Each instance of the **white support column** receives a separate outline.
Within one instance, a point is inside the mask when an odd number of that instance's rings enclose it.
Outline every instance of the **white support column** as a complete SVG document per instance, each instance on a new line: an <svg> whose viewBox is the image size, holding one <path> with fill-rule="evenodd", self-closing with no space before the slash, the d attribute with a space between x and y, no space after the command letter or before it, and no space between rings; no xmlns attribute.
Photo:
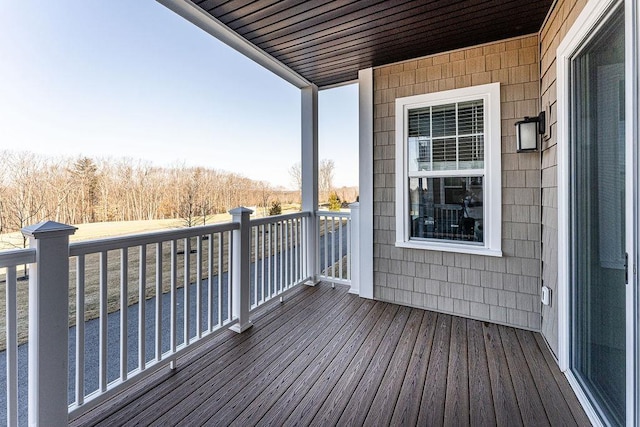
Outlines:
<svg viewBox="0 0 640 427"><path fill-rule="evenodd" d="M316 285L318 240L317 235L317 220L315 214L318 208L318 89L314 84L301 89L301 140L302 198L302 210L311 213L308 222L306 241L306 275L308 279L307 284Z"/></svg>
<svg viewBox="0 0 640 427"><path fill-rule="evenodd" d="M349 203L351 223L351 244L349 250L351 258L351 275L350 279L351 283L349 293L360 295L360 272L361 268L360 263L361 260L360 255L360 202L355 202L350 204Z"/></svg>
<svg viewBox="0 0 640 427"><path fill-rule="evenodd" d="M360 70L358 75L359 95L359 233L358 237L359 255L359 291L361 297L372 299L374 295L373 288L373 172L373 68Z"/></svg>
<svg viewBox="0 0 640 427"><path fill-rule="evenodd" d="M250 209L242 207L238 207L228 212L232 215L232 221L240 224L239 229L233 231L232 278L232 306L234 315L238 317L238 323L229 328L236 332L241 333L253 326L249 319L250 301L250 228L250 214L254 212Z"/></svg>
<svg viewBox="0 0 640 427"><path fill-rule="evenodd" d="M75 233L76 227L49 221L23 228L22 233L30 239L30 247L36 249L36 262L29 266L29 341L28 360L29 366L28 389L28 421L30 426L49 425L68 425L68 415L67 393L68 387L68 362L69 246L69 236Z"/></svg>

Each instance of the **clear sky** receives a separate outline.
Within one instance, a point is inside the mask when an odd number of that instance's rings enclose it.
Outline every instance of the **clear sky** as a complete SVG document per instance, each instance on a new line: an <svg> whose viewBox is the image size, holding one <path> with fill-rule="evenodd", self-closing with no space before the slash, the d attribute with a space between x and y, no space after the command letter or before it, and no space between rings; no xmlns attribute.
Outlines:
<svg viewBox="0 0 640 427"><path fill-rule="evenodd" d="M161 167L181 163L238 172L250 178L270 181L275 185L292 186L288 170L300 157L300 91L229 48L153 0L24 0L18 1L0 0L0 149L25 150L56 156L128 157L147 160ZM320 158L332 158L336 164L334 185L357 185L357 87L352 85L320 92Z"/></svg>

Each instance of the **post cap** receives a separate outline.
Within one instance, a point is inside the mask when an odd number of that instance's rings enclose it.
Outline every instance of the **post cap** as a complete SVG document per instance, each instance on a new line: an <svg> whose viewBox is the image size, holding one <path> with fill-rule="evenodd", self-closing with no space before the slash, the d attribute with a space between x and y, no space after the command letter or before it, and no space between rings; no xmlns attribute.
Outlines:
<svg viewBox="0 0 640 427"><path fill-rule="evenodd" d="M69 225L60 223L53 221L44 221L33 225L22 228L21 230L24 236L28 237L41 238L57 237L63 235L73 235L78 228Z"/></svg>
<svg viewBox="0 0 640 427"><path fill-rule="evenodd" d="M348 205L350 209L358 209L359 207L359 202L353 202Z"/></svg>
<svg viewBox="0 0 640 427"><path fill-rule="evenodd" d="M244 207L238 207L233 209L232 209L228 212L232 215L240 215L244 213L247 213L252 214L254 211L248 208Z"/></svg>

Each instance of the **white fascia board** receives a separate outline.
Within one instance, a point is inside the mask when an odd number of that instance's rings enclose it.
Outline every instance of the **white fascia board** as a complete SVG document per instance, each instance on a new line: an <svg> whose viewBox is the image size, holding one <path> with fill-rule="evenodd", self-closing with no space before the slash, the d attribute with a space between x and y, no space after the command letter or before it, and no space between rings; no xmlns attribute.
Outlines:
<svg viewBox="0 0 640 427"><path fill-rule="evenodd" d="M309 81L270 55L242 37L212 16L188 0L155 0L158 2L208 33L227 45L300 89L312 85Z"/></svg>

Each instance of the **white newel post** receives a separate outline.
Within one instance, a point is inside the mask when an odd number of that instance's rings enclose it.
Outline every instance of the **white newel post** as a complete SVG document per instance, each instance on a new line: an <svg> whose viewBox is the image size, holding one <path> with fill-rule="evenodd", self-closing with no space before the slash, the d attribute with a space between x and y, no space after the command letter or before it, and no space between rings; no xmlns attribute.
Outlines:
<svg viewBox="0 0 640 427"><path fill-rule="evenodd" d="M351 286L349 292L358 295L360 294L360 287L359 289L360 280L360 206L359 202L355 202L350 204L349 203L351 223L351 243L350 247L351 265Z"/></svg>
<svg viewBox="0 0 640 427"><path fill-rule="evenodd" d="M253 326L249 319L250 301L250 253L251 249L250 244L250 215L254 211L244 207L239 207L228 211L232 216L232 221L239 224L239 229L233 231L232 272L231 278L232 282L232 304L233 314L238 317L238 323L229 328L236 332L241 333Z"/></svg>
<svg viewBox="0 0 640 427"><path fill-rule="evenodd" d="M49 425L68 425L68 405L67 401L68 379L68 334L69 272L69 236L75 233L76 227L49 221L23 228L22 233L30 239L30 247L36 249L36 263L29 265L29 340L28 361L29 365L28 388L28 417L30 426Z"/></svg>

